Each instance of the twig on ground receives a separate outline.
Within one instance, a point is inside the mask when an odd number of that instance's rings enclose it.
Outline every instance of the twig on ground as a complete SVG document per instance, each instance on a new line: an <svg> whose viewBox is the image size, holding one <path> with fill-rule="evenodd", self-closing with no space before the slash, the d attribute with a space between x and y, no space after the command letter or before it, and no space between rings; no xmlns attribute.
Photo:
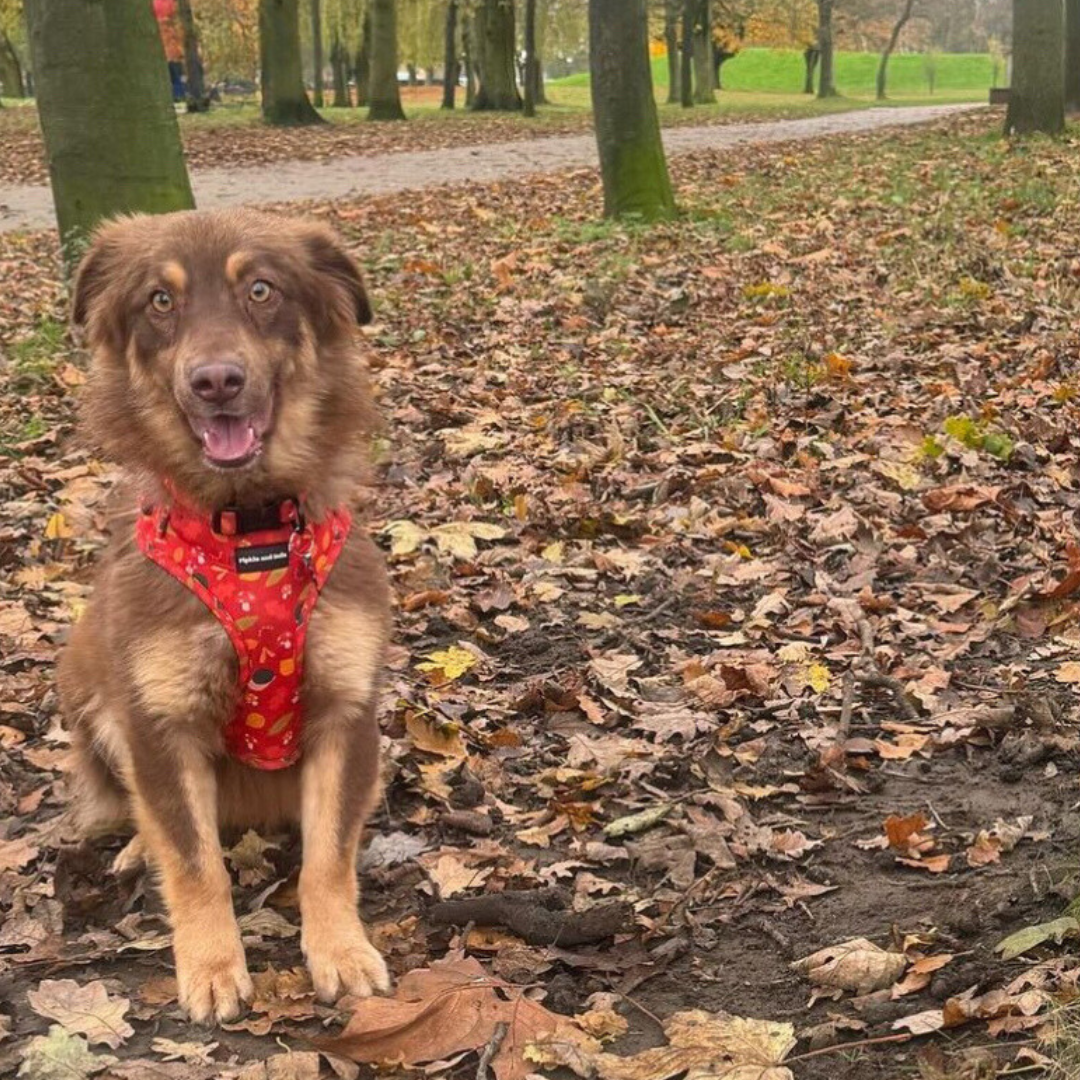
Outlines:
<svg viewBox="0 0 1080 1080"><path fill-rule="evenodd" d="M500 1022L496 1026L490 1039L480 1057L476 1074L476 1080L488 1080L489 1074L488 1070L492 1060L499 1050L508 1032L508 1023Z"/></svg>
<svg viewBox="0 0 1080 1080"><path fill-rule="evenodd" d="M857 676L860 684L873 688L887 689L892 692L901 711L908 722L915 723L922 723L922 718L908 699L903 685L897 678L881 673L862 673Z"/></svg>

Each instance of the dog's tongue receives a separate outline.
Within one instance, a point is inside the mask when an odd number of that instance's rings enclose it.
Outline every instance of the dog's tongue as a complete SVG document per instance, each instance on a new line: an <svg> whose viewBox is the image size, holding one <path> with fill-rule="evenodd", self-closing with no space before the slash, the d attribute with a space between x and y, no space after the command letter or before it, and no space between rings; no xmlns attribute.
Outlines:
<svg viewBox="0 0 1080 1080"><path fill-rule="evenodd" d="M240 460L248 456L253 450L256 440L255 432L246 417L218 416L210 419L202 432L202 438L207 454L214 460L220 462L228 462Z"/></svg>

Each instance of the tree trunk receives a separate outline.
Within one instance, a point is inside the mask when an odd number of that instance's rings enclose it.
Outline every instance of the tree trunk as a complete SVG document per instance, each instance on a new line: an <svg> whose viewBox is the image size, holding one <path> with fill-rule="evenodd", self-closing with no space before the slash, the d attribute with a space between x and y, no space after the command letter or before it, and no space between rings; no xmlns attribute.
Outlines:
<svg viewBox="0 0 1080 1080"><path fill-rule="evenodd" d="M473 106L476 111L489 110L516 111L522 109L522 101L517 88L515 68L515 54L516 46L514 0L483 0L475 17L478 41L480 84Z"/></svg>
<svg viewBox="0 0 1080 1080"><path fill-rule="evenodd" d="M694 75L694 104L708 104L715 103L715 94L713 88L713 78L711 27L711 0L698 0L693 43Z"/></svg>
<svg viewBox="0 0 1080 1080"><path fill-rule="evenodd" d="M632 215L647 219L672 216L675 211L674 195L666 164L652 84L648 40L647 0L589 0L589 29L591 90L605 198L604 213L611 218Z"/></svg>
<svg viewBox="0 0 1080 1080"><path fill-rule="evenodd" d="M348 108L351 104L351 99L348 82L348 53L336 29L332 36L329 58L331 66L333 91L332 108Z"/></svg>
<svg viewBox="0 0 1080 1080"><path fill-rule="evenodd" d="M697 0L683 0L682 17L682 33L680 67L680 99L682 107L689 108L693 106L693 46L694 26L697 8Z"/></svg>
<svg viewBox="0 0 1080 1080"><path fill-rule="evenodd" d="M714 43L713 50L714 80L714 87L717 91L722 89L722 65L732 58L738 53L728 51L721 46Z"/></svg>
<svg viewBox="0 0 1080 1080"><path fill-rule="evenodd" d="M818 97L823 99L837 96L833 73L834 51L832 18L835 0L817 0L819 17L818 36L818 47L820 51L820 72Z"/></svg>
<svg viewBox="0 0 1080 1080"><path fill-rule="evenodd" d="M1062 0L1013 0L1013 77L1005 127L1006 134L1026 134L1036 132L1059 134L1064 131L1065 70L1064 41L1064 12Z"/></svg>
<svg viewBox="0 0 1080 1080"><path fill-rule="evenodd" d="M324 95L323 70L324 66L321 9L321 0L310 0L310 7L313 65L313 100L315 107L320 108L324 106Z"/></svg>
<svg viewBox="0 0 1080 1080"><path fill-rule="evenodd" d="M204 70L201 58L197 28L191 6L191 0L178 0L177 8L183 38L186 90L186 109L188 113L208 112L210 108L210 98L206 90Z"/></svg>
<svg viewBox="0 0 1080 1080"><path fill-rule="evenodd" d="M911 17L915 0L904 0L904 5L896 22L881 56L876 79L876 99L881 101L886 99L887 69L890 57L896 46L903 29Z"/></svg>
<svg viewBox="0 0 1080 1080"><path fill-rule="evenodd" d="M537 84L536 73L537 58L536 51L536 0L525 0L524 53L524 94L523 109L525 117L535 117Z"/></svg>
<svg viewBox="0 0 1080 1080"><path fill-rule="evenodd" d="M808 94L814 94L814 81L815 73L820 57L820 50L815 46L811 45L804 48L805 77L803 93Z"/></svg>
<svg viewBox="0 0 1080 1080"><path fill-rule="evenodd" d="M476 22L474 17L468 17L463 21L462 39L463 63L466 75L466 109L472 109L475 104L477 93L478 79L476 67Z"/></svg>
<svg viewBox="0 0 1080 1080"><path fill-rule="evenodd" d="M355 76L357 99L356 103L358 108L368 107L369 99L371 72L371 10L370 5L365 12L362 27L360 44L356 56L354 72Z"/></svg>
<svg viewBox="0 0 1080 1080"><path fill-rule="evenodd" d="M5 32L0 31L0 86L5 97L22 99L26 97L26 92L20 60L12 42Z"/></svg>
<svg viewBox="0 0 1080 1080"><path fill-rule="evenodd" d="M408 85L413 88L419 84L418 71L416 64L410 62L406 66L408 81Z"/></svg>
<svg viewBox="0 0 1080 1080"><path fill-rule="evenodd" d="M277 126L292 126L323 123L307 97L303 83L299 28L298 0L260 0L259 16L262 113L265 123Z"/></svg>
<svg viewBox="0 0 1080 1080"><path fill-rule="evenodd" d="M442 108L448 110L455 109L456 90L460 72L457 54L457 36L458 0L448 0L445 23L444 40L444 71Z"/></svg>
<svg viewBox="0 0 1080 1080"><path fill-rule="evenodd" d="M185 165L162 44L151 6L141 0L100 0L94 3L73 3L69 0L27 0L26 11L37 100L65 262L72 266L95 225L103 218L124 212L158 213L191 208L194 203Z"/></svg>
<svg viewBox="0 0 1080 1080"><path fill-rule="evenodd" d="M665 0L665 15L664 36L667 55L668 81L668 94L667 101L669 105L677 104L681 101L680 82L680 65L678 23L678 0Z"/></svg>
<svg viewBox="0 0 1080 1080"><path fill-rule="evenodd" d="M1066 108L1069 112L1080 112L1080 0L1066 0L1065 78L1066 82L1065 90Z"/></svg>
<svg viewBox="0 0 1080 1080"><path fill-rule="evenodd" d="M371 45L368 119L373 120L405 120L405 115L401 103L399 86L397 77L398 63L396 16L396 0L371 0Z"/></svg>

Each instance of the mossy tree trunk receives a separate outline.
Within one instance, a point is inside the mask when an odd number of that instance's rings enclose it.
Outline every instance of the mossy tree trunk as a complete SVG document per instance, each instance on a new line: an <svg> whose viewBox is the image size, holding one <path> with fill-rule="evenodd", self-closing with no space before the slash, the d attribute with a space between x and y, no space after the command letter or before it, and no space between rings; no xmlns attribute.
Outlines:
<svg viewBox="0 0 1080 1080"><path fill-rule="evenodd" d="M104 218L126 212L161 213L193 207L194 203L184 160L163 47L151 6L142 0L27 0L26 11L38 107L64 256L70 266L76 260L92 229Z"/></svg>
<svg viewBox="0 0 1080 1080"><path fill-rule="evenodd" d="M474 17L466 17L462 26L462 51L463 65L466 76L466 99L465 104L467 109L473 109L476 100L478 84L476 36L476 21Z"/></svg>
<svg viewBox="0 0 1080 1080"><path fill-rule="evenodd" d="M26 92L21 63L17 52L6 32L0 31L0 87L4 96L21 99L26 97Z"/></svg>
<svg viewBox="0 0 1080 1080"><path fill-rule="evenodd" d="M523 82L524 86L523 103L523 112L526 117L535 117L537 102L537 87L536 68L538 61L536 45L536 0L525 0L524 51L524 63Z"/></svg>
<svg viewBox="0 0 1080 1080"><path fill-rule="evenodd" d="M330 107L337 108L347 108L351 106L351 98L348 81L349 69L348 52L336 29L332 34L329 54L332 78L333 95Z"/></svg>
<svg viewBox="0 0 1080 1080"><path fill-rule="evenodd" d="M371 39L368 119L380 121L405 120L405 115L401 102L398 80L398 52L396 14L396 0L371 0Z"/></svg>
<svg viewBox="0 0 1080 1080"><path fill-rule="evenodd" d="M1065 104L1068 112L1080 112L1080 0L1066 0L1065 80Z"/></svg>
<svg viewBox="0 0 1080 1080"><path fill-rule="evenodd" d="M667 56L668 80L668 92L667 103L670 105L679 103L681 99L680 82L681 70L678 25L679 0L665 0L665 10L664 37Z"/></svg>
<svg viewBox="0 0 1080 1080"><path fill-rule="evenodd" d="M612 218L632 215L647 219L672 216L675 211L674 195L666 164L652 84L648 39L647 0L589 0L589 28L591 91L605 199L604 213Z"/></svg>
<svg viewBox="0 0 1080 1080"><path fill-rule="evenodd" d="M819 18L818 29L818 47L820 54L820 72L818 88L818 97L823 99L837 96L834 78L834 66L833 13L835 0L817 0Z"/></svg>
<svg viewBox="0 0 1080 1080"><path fill-rule="evenodd" d="M456 92L460 71L457 53L458 0L448 0L444 28L444 67L443 94L441 108L445 110L454 110L456 103Z"/></svg>
<svg viewBox="0 0 1080 1080"><path fill-rule="evenodd" d="M210 108L210 97L206 89L204 68L202 62L198 31L191 5L191 0L178 0L177 6L183 41L186 89L186 109L188 113L208 112Z"/></svg>
<svg viewBox="0 0 1080 1080"><path fill-rule="evenodd" d="M1064 9L1062 0L1013 0L1013 76L1005 127L1006 134L1063 133L1065 125L1065 88Z"/></svg>
<svg viewBox="0 0 1080 1080"><path fill-rule="evenodd" d="M356 87L357 107L366 107L369 102L371 63L371 9L368 5L363 19L360 43L356 54L354 71Z"/></svg>
<svg viewBox="0 0 1080 1080"><path fill-rule="evenodd" d="M710 104L715 102L713 66L712 62L711 5L710 0L698 0L695 22L693 42L694 78L694 104Z"/></svg>
<svg viewBox="0 0 1080 1080"><path fill-rule="evenodd" d="M888 64L891 56L896 47L901 33L912 16L915 0L904 0L904 4L894 25L880 59L876 80L876 99L881 101L886 99L887 74Z"/></svg>
<svg viewBox="0 0 1080 1080"><path fill-rule="evenodd" d="M308 99L303 82L299 26L298 0L259 0L259 19L262 113L265 123L277 126L294 126L323 123L322 119Z"/></svg>
<svg viewBox="0 0 1080 1080"><path fill-rule="evenodd" d="M697 0L683 0L682 9L682 25L680 63L680 101L683 108L691 108L694 102L693 87L693 47L694 29L697 7Z"/></svg>
<svg viewBox="0 0 1080 1080"><path fill-rule="evenodd" d="M323 71L324 65L321 8L321 0L310 0L310 8L312 43L313 71L313 102L316 108L321 108L324 104L324 94Z"/></svg>
<svg viewBox="0 0 1080 1080"><path fill-rule="evenodd" d="M490 110L515 111L522 109L522 100L517 87L515 65L516 38L514 0L482 0L474 20L477 32L480 75L480 84L472 108L478 111Z"/></svg>

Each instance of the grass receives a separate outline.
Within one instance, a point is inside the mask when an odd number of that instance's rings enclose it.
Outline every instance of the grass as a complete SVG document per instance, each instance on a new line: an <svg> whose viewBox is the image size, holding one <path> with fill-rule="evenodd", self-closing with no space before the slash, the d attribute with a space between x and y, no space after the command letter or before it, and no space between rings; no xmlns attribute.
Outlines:
<svg viewBox="0 0 1080 1080"><path fill-rule="evenodd" d="M920 54L894 54L889 65L889 94L898 99L925 99L951 101L984 99L994 80L994 62L988 54L937 54L933 61L936 69L934 95L930 94L927 78L927 56ZM724 91L778 95L801 95L806 70L801 53L793 49L748 48L723 66ZM874 98L878 53L839 51L836 55L836 85L841 95L850 98ZM667 58L659 57L653 60L654 85L667 94ZM589 73L581 73L553 83L553 87L589 87Z"/></svg>

